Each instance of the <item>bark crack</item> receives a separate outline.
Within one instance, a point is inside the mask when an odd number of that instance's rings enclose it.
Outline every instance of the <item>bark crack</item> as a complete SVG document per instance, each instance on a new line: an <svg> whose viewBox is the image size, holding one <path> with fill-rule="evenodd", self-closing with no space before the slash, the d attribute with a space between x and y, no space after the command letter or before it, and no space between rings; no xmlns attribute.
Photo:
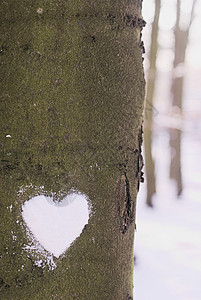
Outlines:
<svg viewBox="0 0 201 300"><path fill-rule="evenodd" d="M120 218L120 229L123 234L126 233L127 230L130 224L132 224L134 220L134 212L133 214L134 208L133 201L130 192L130 185L129 181L126 170L125 173L121 176L120 183L120 188L119 207L118 207Z"/></svg>
<svg viewBox="0 0 201 300"><path fill-rule="evenodd" d="M143 135L143 129L142 125L141 125L138 135L138 149L135 149L134 153L138 153L138 158L137 162L138 162L136 174L136 176L138 179L138 190L139 192L140 183L143 183L144 181L144 172L142 170L144 166L144 160L142 155L142 151Z"/></svg>

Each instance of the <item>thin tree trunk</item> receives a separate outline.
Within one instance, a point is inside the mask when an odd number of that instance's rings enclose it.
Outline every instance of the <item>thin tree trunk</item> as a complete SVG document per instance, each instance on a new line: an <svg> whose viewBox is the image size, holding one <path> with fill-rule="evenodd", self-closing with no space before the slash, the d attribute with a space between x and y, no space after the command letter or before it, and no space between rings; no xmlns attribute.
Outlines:
<svg viewBox="0 0 201 300"><path fill-rule="evenodd" d="M175 111L181 115L182 111L183 89L184 82L184 78L183 71L185 61L186 51L188 44L189 31L193 20L195 4L196 4L196 0L193 2L189 24L186 29L180 29L181 7L180 0L177 0L177 16L175 29L174 33L175 39L175 46L174 53L175 53L173 65L173 72L172 89L171 87L172 95L172 105ZM177 189L177 193L179 196L182 192L183 187L182 184L181 159L181 131L177 129L170 129L170 142L171 156L170 173L170 177L176 181Z"/></svg>
<svg viewBox="0 0 201 300"><path fill-rule="evenodd" d="M49 299L98 299L132 299L133 249L136 197L141 177L141 167L142 119L144 92L144 79L141 52L140 32L145 24L141 17L141 0L128 5L128 1L61 1L38 2L20 0L1 3L1 29L2 45L0 50L2 59L1 94L1 200L1 241L0 245L1 263L0 287L1 299ZM80 235L63 256L53 259L57 266L53 270L48 268L48 263L41 252L26 250L30 242L22 216L22 205L31 198L39 194L52 195L59 201L73 190L86 195L91 209L90 219Z"/></svg>
<svg viewBox="0 0 201 300"><path fill-rule="evenodd" d="M146 202L148 206L153 206L152 199L153 196L156 191L155 167L154 161L152 155L152 143L153 113L152 109L153 107L155 87L156 73L156 61L158 46L157 37L158 39L158 23L159 19L161 2L160 0L155 0L155 11L154 20L152 25L151 44L149 57L150 67L149 65L148 77L146 97L145 112L145 128L144 132L145 152L145 163L146 175L147 181L146 179L147 193Z"/></svg>

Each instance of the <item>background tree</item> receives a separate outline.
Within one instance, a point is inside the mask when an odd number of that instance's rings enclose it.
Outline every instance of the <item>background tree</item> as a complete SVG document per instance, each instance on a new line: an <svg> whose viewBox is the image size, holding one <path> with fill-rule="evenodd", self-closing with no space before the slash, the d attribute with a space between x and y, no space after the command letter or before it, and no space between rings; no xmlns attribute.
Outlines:
<svg viewBox="0 0 201 300"><path fill-rule="evenodd" d="M174 38L175 42L174 51L173 74L172 85L171 92L172 90L172 104L174 113L181 116L182 112L183 89L184 81L184 67L187 45L188 47L188 40L190 28L193 21L194 16L194 12L196 0L193 1L191 10L190 14L189 23L182 29L181 22L181 1L177 0L177 12L176 23L174 33ZM170 173L170 177L176 181L177 189L177 193L179 196L182 192L182 183L181 160L181 131L173 127L170 131L170 140L171 156Z"/></svg>
<svg viewBox="0 0 201 300"><path fill-rule="evenodd" d="M126 1L117 2L112 0L99 2L89 1L38 1L10 1L1 3L0 11L1 19L1 83L1 203L1 243L0 247L1 263L0 287L1 299L101 299L132 299L133 249L136 197L141 177L141 168L142 118L144 91L144 79L142 63L140 33L145 23L141 17L141 1L130 2ZM81 235L66 252L63 256L54 260L57 266L54 270L50 270L41 253L28 251L26 247L29 243L21 213L23 203L38 194L53 195L56 200L61 200L73 190L85 194L89 200L91 208L90 218ZM41 264L36 264L39 259Z"/></svg>
<svg viewBox="0 0 201 300"><path fill-rule="evenodd" d="M148 206L153 206L152 199L153 196L156 191L155 166L154 161L152 155L152 137L153 121L152 123L153 116L153 112L152 107L153 109L154 96L156 77L157 70L156 69L156 62L158 47L158 42L157 42L159 26L158 25L160 12L161 0L155 0L155 9L154 20L152 25L151 42L149 56L149 65L146 96L145 109L145 120L144 133L145 155L145 162L146 176L147 180L146 181L147 191L146 202Z"/></svg>

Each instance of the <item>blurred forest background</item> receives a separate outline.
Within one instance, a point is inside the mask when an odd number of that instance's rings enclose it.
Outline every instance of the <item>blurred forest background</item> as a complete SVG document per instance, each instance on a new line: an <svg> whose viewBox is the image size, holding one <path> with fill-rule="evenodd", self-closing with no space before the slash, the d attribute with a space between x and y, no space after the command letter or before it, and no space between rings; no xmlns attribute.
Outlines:
<svg viewBox="0 0 201 300"><path fill-rule="evenodd" d="M145 46L144 62L146 81L146 95L144 135L145 183L141 185L137 207L137 228L135 249L136 263L134 275L134 299L139 300L181 300L201 300L200 280L201 276L201 161L200 157L201 149L201 0L143 0L143 16L147 23L143 33L143 38Z"/></svg>

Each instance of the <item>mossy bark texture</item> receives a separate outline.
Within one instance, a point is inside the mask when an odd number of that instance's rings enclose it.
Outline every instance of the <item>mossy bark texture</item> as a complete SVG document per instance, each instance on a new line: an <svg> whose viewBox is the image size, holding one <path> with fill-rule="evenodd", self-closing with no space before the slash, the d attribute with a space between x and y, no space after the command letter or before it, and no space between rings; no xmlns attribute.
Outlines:
<svg viewBox="0 0 201 300"><path fill-rule="evenodd" d="M132 275L136 196L138 191L140 174L139 160L141 148L141 133L144 92L144 79L141 52L141 32L144 22L141 17L141 0L105 1L54 0L40 1L23 0L15 1L1 1L0 9L1 31L1 100L0 104L1 118L1 169L0 173L1 195L0 206L1 214L0 273L0 296L1 300L30 299L90 299L132 299ZM38 194L53 195L59 201L72 190L87 195L91 208L90 218L81 235L61 257L55 259L57 267L51 270L44 261L40 267L35 261L44 258L39 254L30 253L25 247L29 243L21 213L23 203Z"/></svg>

